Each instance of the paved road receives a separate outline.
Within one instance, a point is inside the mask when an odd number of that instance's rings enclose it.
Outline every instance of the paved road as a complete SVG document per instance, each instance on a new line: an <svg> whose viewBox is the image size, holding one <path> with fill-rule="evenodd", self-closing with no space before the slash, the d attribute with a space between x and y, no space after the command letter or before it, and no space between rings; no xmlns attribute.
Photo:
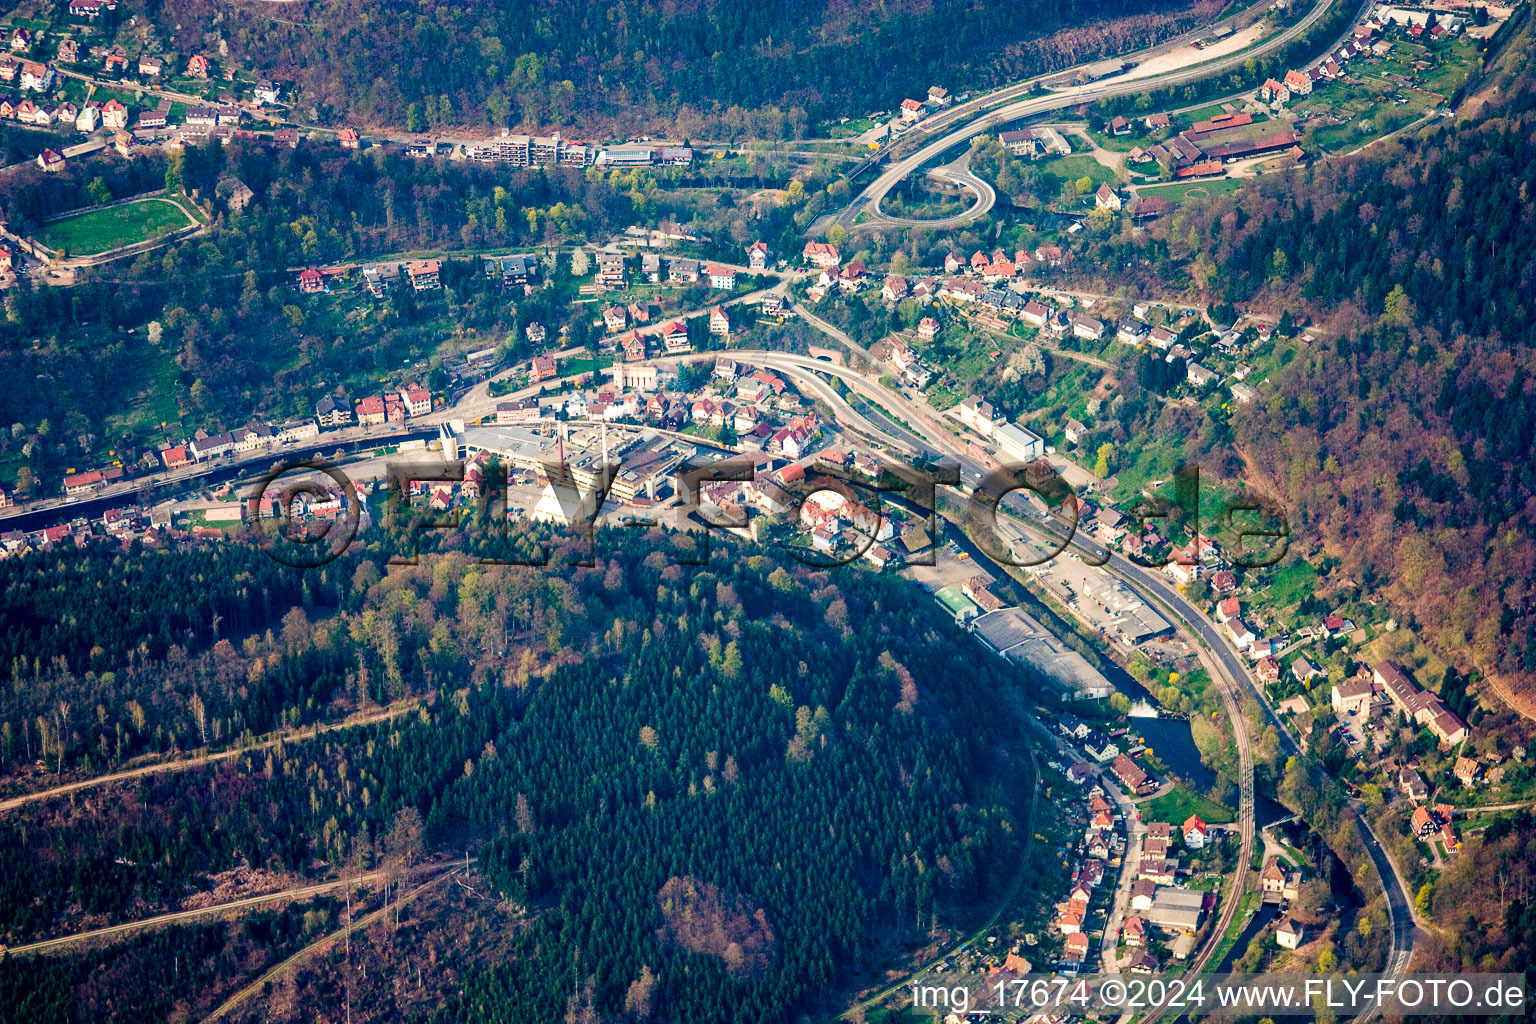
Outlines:
<svg viewBox="0 0 1536 1024"><path fill-rule="evenodd" d="M833 221L849 229L862 211L868 215L861 227L877 228L899 224L879 211L881 201L897 183L929 161L983 133L1022 118L1095 101L1179 85L1219 73L1284 46L1302 34L1324 16L1338 0L1322 0L1300 21L1252 48L1195 67L1122 82L1110 80L1039 96L1031 96L1008 104L992 112L976 116L959 127L944 134L888 168L861 191L849 205ZM990 210L991 202L979 202L963 217L974 218ZM1045 80L1041 77L1011 88L1022 92ZM943 221L926 222L926 226L941 227L956 219L948 218ZM1060 72L1047 77L1059 77Z"/></svg>
<svg viewBox="0 0 1536 1024"><path fill-rule="evenodd" d="M1142 597L1162 607L1183 629L1199 639L1196 650L1218 684L1237 738L1240 763L1240 829L1243 845L1237 874L1244 876L1248 868L1254 837L1253 809L1255 800L1251 743L1246 720L1238 706L1238 694L1254 698L1280 737L1282 745L1294 754L1300 751L1267 698L1248 671L1247 667L1204 613L1175 588L1164 574L1136 564L1080 535L1073 539L1073 546L1087 555L1105 559L1105 568ZM1386 967L1388 973L1398 977L1408 968L1416 939L1414 913L1397 867L1372 830L1359 804L1351 804L1348 809L1356 818L1386 895L1393 940ZM864 386L875 386L903 417L920 429L931 430L926 439L939 451L960 462L963 477L975 478L976 465L950 442L948 432L915 404L846 368L819 363L817 369L860 380ZM1241 880L1233 888L1201 959L1189 971L1199 973L1232 919L1243 886ZM1152 1022L1162 1015L1161 1008L1144 1019Z"/></svg>
<svg viewBox="0 0 1536 1024"><path fill-rule="evenodd" d="M989 211L996 204L996 193L992 185L969 169L969 151L950 164L930 170L927 175L931 178L956 184L976 194L976 201L964 213L937 219L927 219L900 217L878 214L881 225L940 229L966 226Z"/></svg>

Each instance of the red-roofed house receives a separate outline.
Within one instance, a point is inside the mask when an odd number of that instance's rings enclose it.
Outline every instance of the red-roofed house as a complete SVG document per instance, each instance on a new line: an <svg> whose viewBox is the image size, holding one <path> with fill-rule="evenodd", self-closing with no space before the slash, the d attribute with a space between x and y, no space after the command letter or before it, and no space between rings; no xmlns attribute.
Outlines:
<svg viewBox="0 0 1536 1024"><path fill-rule="evenodd" d="M386 418L386 407L383 397L376 395L366 397L357 403L356 411L359 424L365 426L378 425L384 423Z"/></svg>
<svg viewBox="0 0 1536 1024"><path fill-rule="evenodd" d="M840 253L836 246L821 242L807 242L803 250L803 259L808 263L819 268L826 268L837 266L841 261Z"/></svg>

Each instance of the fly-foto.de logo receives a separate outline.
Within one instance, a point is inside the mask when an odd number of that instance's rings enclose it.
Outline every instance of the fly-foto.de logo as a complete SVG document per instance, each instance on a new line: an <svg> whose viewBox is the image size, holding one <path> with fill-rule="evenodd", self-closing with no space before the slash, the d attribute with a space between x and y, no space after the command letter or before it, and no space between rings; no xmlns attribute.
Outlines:
<svg viewBox="0 0 1536 1024"><path fill-rule="evenodd" d="M340 467L316 458L278 464L242 498L242 513L271 557L294 568L316 568L335 560L376 520L395 540L394 563L415 563L424 533L468 532L477 542L482 562L542 566L549 562L548 540L576 541L587 554L574 564L592 564L598 526L662 528L694 536L695 564L707 563L710 534L724 532L774 544L805 564L828 569L866 559L883 564L883 552L901 546L905 564L932 565L938 546L912 543L912 535L937 539L945 522L956 524L980 553L1002 565L1038 566L1069 550L1090 565L1107 564L1118 547L1123 558L1145 568L1206 563L1220 535L1222 559L1236 568L1272 566L1286 554L1290 531L1283 507L1269 499L1246 497L1216 504L1216 522L1203 529L1199 467L1181 468L1157 497L1145 497L1129 508L1107 509L1079 493L1046 462L1002 462L967 480L954 463L915 465L884 458L876 475L857 473L816 457L771 470L752 456L695 456L642 480L618 457L574 462L559 457L516 468L494 458L451 459L421 454L386 461L384 483L370 501ZM540 524L547 528L534 543L509 545L510 537L531 537Z"/></svg>

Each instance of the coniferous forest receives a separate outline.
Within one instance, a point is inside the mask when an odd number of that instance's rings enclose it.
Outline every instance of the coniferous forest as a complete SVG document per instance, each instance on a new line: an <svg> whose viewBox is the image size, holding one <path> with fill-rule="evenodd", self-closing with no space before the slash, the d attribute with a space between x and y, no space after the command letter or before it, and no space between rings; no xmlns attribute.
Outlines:
<svg viewBox="0 0 1536 1024"><path fill-rule="evenodd" d="M677 564L688 542L631 530L601 535L591 568L554 541L549 569L482 565L461 550L429 555L414 567L385 564L398 536L384 531L366 551L307 574L283 568L244 544L126 551L107 545L5 563L5 616L35 658L12 652L0 715L0 754L9 795L122 768L144 754L248 748L209 765L26 805L0 814L0 941L11 946L196 905L201 891L243 872L264 873L274 887L467 855L507 921L493 957L459 956L422 1016L439 1022L554 1020L572 1012L726 1022L783 1020L891 951L984 906L1006 862L1028 787L1000 777L996 752L1015 740L998 698L1022 682L1004 662L984 657L920 589L858 569L816 570L767 554L720 551L708 567ZM203 922L64 957L13 956L0 963L0 1002L28 1020L153 1020L206 1011L273 958L300 946L338 913L334 897L311 908L271 909L223 928ZM198 965L178 981L151 973L141 999L114 999L100 991L87 964L111 973L166 956ZM372 723L266 745L263 733L363 711L382 716ZM431 926L452 931L451 913Z"/></svg>
<svg viewBox="0 0 1536 1024"><path fill-rule="evenodd" d="M238 57L274 76L297 82L304 110L321 121L351 118L417 130L463 124L493 127L609 125L622 134L673 121L687 134L689 127L731 135L749 125L768 138L803 137L811 119L895 105L903 95L925 95L928 85L943 84L957 92L1130 50L1213 17L1220 5L1159 0L989 4L971 0L871 4L793 0L764 4L701 0L662 5L628 1L598 5L552 0L514 4L364 3L353 0L307 3L268 17L258 10L232 20L227 6L208 0L173 0L155 17L190 54L216 33Z"/></svg>

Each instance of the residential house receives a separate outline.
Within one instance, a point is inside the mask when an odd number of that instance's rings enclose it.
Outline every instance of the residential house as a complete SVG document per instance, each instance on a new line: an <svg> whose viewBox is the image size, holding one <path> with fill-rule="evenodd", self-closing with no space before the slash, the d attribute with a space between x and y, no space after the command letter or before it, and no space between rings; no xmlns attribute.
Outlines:
<svg viewBox="0 0 1536 1024"><path fill-rule="evenodd" d="M696 260L685 258L676 258L668 260L667 266L668 272L668 280L672 283L697 283L700 279L700 263Z"/></svg>
<svg viewBox="0 0 1536 1024"><path fill-rule="evenodd" d="M920 320L917 329L917 335L920 341L929 342L934 341L939 330L939 325L937 320L932 317L925 317Z"/></svg>
<svg viewBox="0 0 1536 1024"><path fill-rule="evenodd" d="M54 173L64 169L66 162L65 156L50 148L46 148L37 158L38 165L45 173Z"/></svg>
<svg viewBox="0 0 1536 1024"><path fill-rule="evenodd" d="M1421 774L1412 768L1405 766L1399 770L1397 777L1397 784L1399 789L1410 801L1418 803L1427 799L1429 795L1428 785Z"/></svg>
<svg viewBox="0 0 1536 1024"><path fill-rule="evenodd" d="M121 129L126 127L128 118L128 108L119 100L115 98L108 100L101 108L102 123L106 128L115 129Z"/></svg>
<svg viewBox="0 0 1536 1024"><path fill-rule="evenodd" d="M747 250L749 268L757 271L766 270L770 259L770 252L765 242L757 240Z"/></svg>
<svg viewBox="0 0 1536 1024"><path fill-rule="evenodd" d="M1472 788L1478 780L1481 768L1478 762L1470 757L1458 756L1453 769L1454 775L1458 782L1465 788Z"/></svg>
<svg viewBox="0 0 1536 1024"><path fill-rule="evenodd" d="M382 396L375 395L366 397L356 404L356 417L359 424L363 426L382 425L386 419L386 404Z"/></svg>
<svg viewBox="0 0 1536 1024"><path fill-rule="evenodd" d="M344 426L351 423L353 416L352 406L344 397L339 399L331 395L326 395L315 404L316 418L320 426L328 428Z"/></svg>
<svg viewBox="0 0 1536 1024"><path fill-rule="evenodd" d="M1078 338L1089 340L1102 340L1105 333L1105 327L1101 321L1083 314L1077 314L1072 317L1073 335Z"/></svg>
<svg viewBox="0 0 1536 1024"><path fill-rule="evenodd" d="M1155 787L1147 773L1129 757L1121 753L1111 763L1111 773L1134 794L1138 795Z"/></svg>
<svg viewBox="0 0 1536 1024"><path fill-rule="evenodd" d="M717 305L711 311L709 317L709 330L711 335L728 338L730 333L731 325L725 309Z"/></svg>
<svg viewBox="0 0 1536 1024"><path fill-rule="evenodd" d="M706 268L706 273L711 288L727 291L734 289L736 285L735 270L725 265L711 263Z"/></svg>
<svg viewBox="0 0 1536 1024"><path fill-rule="evenodd" d="M440 262L436 259L409 261L406 266L406 272L414 290L419 292L439 289L441 285L440 274Z"/></svg>
<svg viewBox="0 0 1536 1024"><path fill-rule="evenodd" d="M413 416L425 415L431 411L432 403L431 392L427 389L416 385L400 388L399 394L408 415Z"/></svg>
<svg viewBox="0 0 1536 1024"><path fill-rule="evenodd" d="M319 270L311 267L301 271L298 276L299 292L307 294L316 294L324 291L324 279Z"/></svg>
<svg viewBox="0 0 1536 1024"><path fill-rule="evenodd" d="M884 279L881 291L882 299L887 302L896 302L906 297L909 291L906 280L899 275L891 274Z"/></svg>
<svg viewBox="0 0 1536 1024"><path fill-rule="evenodd" d="M51 89L55 81L56 73L52 67L35 61L25 61L21 63L20 74L20 83L23 88L38 92L46 92Z"/></svg>
<svg viewBox="0 0 1536 1024"><path fill-rule="evenodd" d="M1319 668L1305 656L1299 656L1292 665L1292 673L1296 679L1304 685L1310 684L1315 678L1326 678L1327 673Z"/></svg>
<svg viewBox="0 0 1536 1024"><path fill-rule="evenodd" d="M206 80L210 77L211 69L211 63L207 57L201 54L194 54L188 61L186 71L187 76L195 79Z"/></svg>
<svg viewBox="0 0 1536 1024"><path fill-rule="evenodd" d="M534 357L531 364L532 378L536 383L557 376L558 371L556 361L553 355L544 354Z"/></svg>
<svg viewBox="0 0 1536 1024"><path fill-rule="evenodd" d="M1185 846L1190 849L1201 849L1205 846L1209 835L1209 826L1196 814L1191 814L1182 825L1182 835Z"/></svg>
<svg viewBox="0 0 1536 1024"><path fill-rule="evenodd" d="M1287 872L1281 867L1278 857L1271 856L1265 863L1260 874L1260 880L1261 892L1266 902L1278 902L1285 887Z"/></svg>
<svg viewBox="0 0 1536 1024"><path fill-rule="evenodd" d="M1095 208L1118 211L1122 208L1122 201L1113 188L1107 183L1102 183L1095 194Z"/></svg>
<svg viewBox="0 0 1536 1024"><path fill-rule="evenodd" d="M692 344L689 339L686 325L680 320L674 320L662 328L661 335L663 347L668 354L680 354L692 351Z"/></svg>
<svg viewBox="0 0 1536 1024"><path fill-rule="evenodd" d="M138 74L152 77L158 77L164 74L166 67L166 61L159 57L144 55L139 58L138 65Z"/></svg>
<svg viewBox="0 0 1536 1024"><path fill-rule="evenodd" d="M925 110L923 103L915 99L908 98L903 100L900 108L902 121L909 124L919 121L923 117Z"/></svg>
<svg viewBox="0 0 1536 1024"><path fill-rule="evenodd" d="M192 464L192 459L185 446L175 446L162 449L159 454L164 467L168 470L180 469Z"/></svg>
<svg viewBox="0 0 1536 1024"><path fill-rule="evenodd" d="M839 265L842 261L838 248L830 243L814 242L807 242L803 250L803 258L805 262L822 269Z"/></svg>
<svg viewBox="0 0 1536 1024"><path fill-rule="evenodd" d="M1118 324L1116 338L1125 343L1139 346L1148 332L1148 326L1135 318L1125 318Z"/></svg>
<svg viewBox="0 0 1536 1024"><path fill-rule="evenodd" d="M73 496L103 487L105 482L102 472L95 470L91 470L87 472L69 475L64 478L64 488L66 495Z"/></svg>
<svg viewBox="0 0 1536 1024"><path fill-rule="evenodd" d="M1285 84L1273 78L1268 78L1259 90L1259 97L1263 102L1273 104L1283 104L1289 101L1290 95L1290 90Z"/></svg>

